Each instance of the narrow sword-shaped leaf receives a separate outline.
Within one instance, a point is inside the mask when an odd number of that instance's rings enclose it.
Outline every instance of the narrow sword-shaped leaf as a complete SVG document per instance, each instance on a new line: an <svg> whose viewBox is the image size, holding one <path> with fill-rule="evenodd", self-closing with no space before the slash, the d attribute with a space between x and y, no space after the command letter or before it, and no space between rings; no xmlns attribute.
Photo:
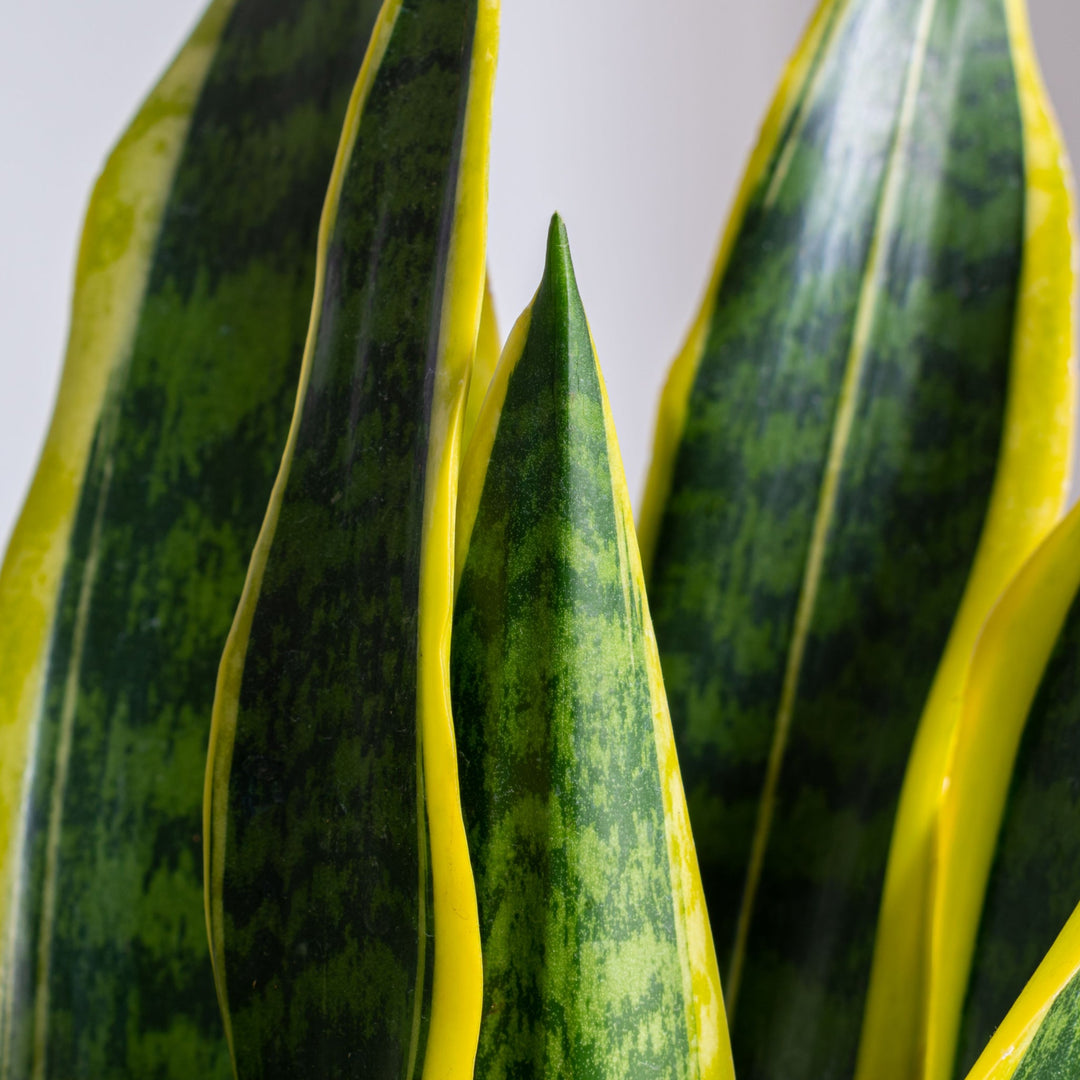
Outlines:
<svg viewBox="0 0 1080 1080"><path fill-rule="evenodd" d="M730 972L725 984L736 1062L758 1076L849 1076L853 1070L891 830L909 748L963 595L965 599L951 653L963 657L1000 590L1062 510L1070 445L1072 379L1060 336L1031 332L1039 294L1060 289L1067 266L1021 279L1025 237L1024 136L1005 9L1000 2L849 0L821 5L770 114L699 319L668 383L641 527L652 542L650 596L714 930ZM924 982L919 972L902 991L907 1029Z"/></svg>
<svg viewBox="0 0 1080 1080"><path fill-rule="evenodd" d="M286 436L310 304L318 214L347 100L378 7L373 0L238 0L214 3L110 157L90 203L80 253L65 373L41 462L0 578L0 1077L227 1076L229 1069L203 928L200 819L202 779L215 672Z"/></svg>
<svg viewBox="0 0 1080 1080"><path fill-rule="evenodd" d="M292 428L220 670L207 772L205 812L207 915L218 989L239 1077L393 1077L464 1080L471 1076L481 1004L481 967L474 891L460 809L448 681L458 447L483 297L488 134L497 32L495 0L386 0L350 103L321 223L315 297Z"/></svg>
<svg viewBox="0 0 1080 1080"><path fill-rule="evenodd" d="M1080 607L1075 599L1080 582L1080 509L1074 509L1034 556L999 605L983 633L972 667L940 818L935 879L937 963L966 975L971 968L956 1073L962 1076L982 1050L1080 900L1080 834L1075 827L1080 807L1076 786L1080 757L1077 723L1080 699L1076 660L1080 646ZM936 1018L939 1024L951 1023L954 1034L962 1001L948 1001L954 1016ZM942 1050L941 1076L952 1066L953 1045ZM977 913L989 877L980 926Z"/></svg>
<svg viewBox="0 0 1080 1080"><path fill-rule="evenodd" d="M536 297L513 331L487 398L463 471L457 549L458 581L451 667L465 815L476 874L484 961L484 1011L476 1073L478 1080L515 1077L732 1077L731 1064L716 966L645 595L626 485L607 400L573 271L565 229L556 215L549 231L546 268Z"/></svg>
<svg viewBox="0 0 1080 1080"><path fill-rule="evenodd" d="M670 369L661 396L638 531L641 558L647 577L653 564L660 527L671 490L676 460L686 422L689 396L701 362L719 292L744 222L760 197L760 193L802 100L816 65L822 40L835 21L837 3L825 0L819 4L799 44L785 68L735 198L700 309L683 346Z"/></svg>
<svg viewBox="0 0 1080 1080"><path fill-rule="evenodd" d="M1003 444L987 520L964 598L922 716L905 779L891 847L859 1063L860 1080L908 1080L915 1075L944 1080L952 1070L957 1027L990 854L1002 792L993 785L973 798L981 809L962 834L940 829L961 726L967 726L966 753L979 746L972 763L992 746L1001 750L1001 778L1006 778L1015 748L1010 732L1018 730L1047 656L1016 649L1029 662L1009 664L1012 682L991 711L967 703L982 694L978 682L1003 668L971 668L974 644L998 598L1068 499L1067 468L1074 439L1074 303L1073 204L1066 152L1046 97L1032 44L1024 0L1004 0L1003 9L1022 123L1024 236ZM1007 721L1007 703L1015 709Z"/></svg>

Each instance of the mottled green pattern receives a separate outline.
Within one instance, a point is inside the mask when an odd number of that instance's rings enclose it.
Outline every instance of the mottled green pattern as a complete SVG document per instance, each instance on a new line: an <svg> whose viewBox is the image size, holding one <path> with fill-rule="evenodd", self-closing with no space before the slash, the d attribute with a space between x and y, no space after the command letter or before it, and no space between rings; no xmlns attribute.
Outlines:
<svg viewBox="0 0 1080 1080"><path fill-rule="evenodd" d="M476 0L427 0L403 4L360 120L327 258L326 287L297 441L246 654L229 789L224 895L226 976L239 1076L289 1078L406 1077L416 1014L421 1018L418 1060L422 1062L432 966L431 905L422 939L417 799L417 644L419 580L428 437L448 246L453 221ZM424 982L418 985L420 941L425 947Z"/></svg>
<svg viewBox="0 0 1080 1080"><path fill-rule="evenodd" d="M461 767L462 797L477 883L485 977L484 1012L476 1076L478 1080L687 1077L690 1073L684 1001L647 666L643 605L619 538L599 378L562 223L556 217L549 236L547 265L522 354L510 378L455 607L451 679Z"/></svg>
<svg viewBox="0 0 1080 1080"><path fill-rule="evenodd" d="M1001 0L855 0L837 6L798 109L750 204L716 301L661 526L649 590L722 973L731 951L753 835L845 368L854 349L862 364L801 667L731 1036L739 1078L845 1078L852 1074L893 817L911 740L973 558L990 491L1000 434L1022 242L1023 176L1020 119ZM921 15L931 30L908 134L898 130ZM852 341L861 293L867 334L864 351Z"/></svg>
<svg viewBox="0 0 1080 1080"><path fill-rule="evenodd" d="M1080 710L1080 602L1074 601L1069 617L1049 663L1027 721L1017 757L994 862L987 889L962 1024L958 1060L958 1076L965 1076L1080 901L1080 832L1073 825L1080 820L1080 732L1076 726Z"/></svg>
<svg viewBox="0 0 1080 1080"><path fill-rule="evenodd" d="M1076 975L1057 997L1041 1024L1014 1075L1013 1080L1074 1080L1080 1073L1080 975Z"/></svg>
<svg viewBox="0 0 1080 1080"><path fill-rule="evenodd" d="M31 1075L34 994L43 921L52 931L44 1075L61 1079L228 1077L230 1070L211 977L202 901L201 807L206 747L216 670L287 431L310 306L318 216L348 96L379 5L371 0L241 0L234 9L199 99L166 210L131 359L115 382L84 483L60 600L28 828L29 887L19 963L11 1076ZM41 905L60 716L71 661L75 618L95 521L101 522L96 574L87 582L86 646L75 679L70 771L62 796L54 915Z"/></svg>

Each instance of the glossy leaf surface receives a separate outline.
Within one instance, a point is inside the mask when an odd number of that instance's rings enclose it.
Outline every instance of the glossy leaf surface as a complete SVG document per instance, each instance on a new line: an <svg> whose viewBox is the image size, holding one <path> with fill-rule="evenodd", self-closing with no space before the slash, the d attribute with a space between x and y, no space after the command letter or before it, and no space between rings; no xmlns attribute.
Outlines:
<svg viewBox="0 0 1080 1080"><path fill-rule="evenodd" d="M989 876L977 939L973 925L966 939L974 953L957 1058L957 1075L964 1076L982 1051L1080 901L1080 840L1072 826L1080 814L1077 778L1080 773L1080 678L1076 669L1080 647L1080 510L1073 510L1020 576L983 636L973 668L980 692L967 706L982 713L963 728L946 804L944 848L951 840L965 860L942 884L943 891L956 895L955 877L971 876L973 856L983 882ZM1064 626L1042 678L1033 679L1031 708L1020 713L1021 726L1004 715L1009 686L1018 682L1014 669L1034 638L1047 637L1051 643L1064 620ZM984 831L989 837L989 849L980 859L975 850ZM993 814L991 829L980 828L979 815ZM994 767L999 755L1011 769Z"/></svg>
<svg viewBox="0 0 1080 1080"><path fill-rule="evenodd" d="M1024 239L1003 444L991 504L972 573L922 717L906 775L892 841L857 1080L905 1080L914 1075L940 1080L950 1076L978 916L1018 733L1021 728L1070 594L1073 569L1067 555L1054 573L1057 585L1032 585L1035 568L1023 564L1062 501L1062 475L1075 435L1075 412L1072 404L1074 319L1073 203L1066 151L1042 85L1023 0L1006 0L1004 7L1023 129L1024 191ZM1016 605L1030 612L1004 642L1002 627ZM1056 530L1046 549L1067 547L1066 531Z"/></svg>
<svg viewBox="0 0 1080 1080"><path fill-rule="evenodd" d="M238 0L215 3L113 153L91 200L79 261L70 343L53 427L0 581L0 769L2 1038L0 1074L5 1077L227 1077L228 1053L214 996L202 905L201 793L215 672L287 434L310 306L318 216L348 98L378 7L370 1Z"/></svg>
<svg viewBox="0 0 1080 1080"><path fill-rule="evenodd" d="M420 1077L467 1080L475 1052L481 977L475 899L460 812L448 685L449 638L453 577L453 513L465 395L482 310L488 128L497 32L497 6L487 0L388 0L383 7L348 112L321 225L315 301L292 429L220 672L207 777L208 915L218 986L239 1077Z"/></svg>
<svg viewBox="0 0 1080 1080"><path fill-rule="evenodd" d="M488 1080L516 1077L731 1077L730 1058L716 966L652 634L623 472L608 406L559 217L551 225L544 278L533 304L516 326L494 379L464 468L451 672L466 822L476 873L485 972L484 1009L476 1076Z"/></svg>
<svg viewBox="0 0 1080 1080"><path fill-rule="evenodd" d="M937 681L950 702L985 614L1063 506L1070 436L1068 351L1015 333L1029 286L1025 279L1025 145L1005 7L1001 2L851 0L821 5L766 121L704 307L665 392L642 528L651 557L649 592L713 926L722 960L736 1066L751 1077L850 1077L854 1071L892 830L911 744L947 643L958 659ZM912 1051L923 976L917 969L884 981L882 1039L872 1038L872 1077L904 1069L890 1034ZM927 873L932 822L919 815L913 846L918 875ZM926 928L917 919L911 933L889 938L906 957L921 957ZM935 758L924 775L941 777L945 762ZM1069 281L1068 258L1052 272ZM1010 379L1026 389L1007 400Z"/></svg>

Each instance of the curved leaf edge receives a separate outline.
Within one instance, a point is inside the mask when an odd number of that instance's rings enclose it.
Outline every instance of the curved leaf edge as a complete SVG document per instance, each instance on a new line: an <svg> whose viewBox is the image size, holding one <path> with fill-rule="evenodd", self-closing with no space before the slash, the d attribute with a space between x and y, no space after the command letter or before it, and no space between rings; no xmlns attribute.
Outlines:
<svg viewBox="0 0 1080 1080"><path fill-rule="evenodd" d="M686 421L688 401L703 354L716 300L747 210L814 73L822 45L838 11L847 5L848 0L820 0L793 55L788 61L762 125L723 231L702 301L685 340L669 370L658 405L651 456L637 529L638 542L647 581L651 570L663 514L670 492L676 456Z"/></svg>
<svg viewBox="0 0 1080 1080"><path fill-rule="evenodd" d="M648 608L643 568L634 525L632 508L610 403L591 332L592 358L603 404L605 432L621 562L629 571L630 602L640 611L644 628L653 729L665 817L665 839L668 855L687 1013L685 1018L689 1043L696 1055L694 1076L707 1080L734 1080L734 1069L717 963L664 688L658 649ZM459 490L455 561L455 595L460 584L484 488L484 483L511 377L523 353L531 326L535 294L512 328L494 373L464 457ZM573 280L565 228L558 214L553 215L549 231L546 263L562 268L560 276Z"/></svg>
<svg viewBox="0 0 1080 1080"><path fill-rule="evenodd" d="M47 662L70 537L98 425L108 419L112 388L121 376L131 352L165 208L190 127L191 118L235 0L213 0L121 136L96 181L86 211L77 259L68 340L53 413L35 474L0 568L0 651L6 660L0 672L0 1076L9 1076L12 994L9 981L17 965L6 961L17 948L25 808L32 780L38 722L41 716Z"/></svg>
<svg viewBox="0 0 1080 1080"><path fill-rule="evenodd" d="M962 713L961 704L980 632L1012 581L1067 510L1076 421L1073 412L1076 378L1073 350L1074 311L1073 202L1071 176L1063 142L1044 89L1028 25L1025 0L1004 0L1023 128L1025 184L1024 245L1002 445L986 519L966 589L919 724L895 819L856 1073L857 1080L886 1077L900 1067L900 1044L918 1058L917 1075L928 1080L945 1080L950 1075L985 879L976 893L966 892L962 908L940 885L952 875L941 863L965 858L963 845L935 846L942 794L955 752ZM897 1000L906 1001L906 1018L897 1010Z"/></svg>

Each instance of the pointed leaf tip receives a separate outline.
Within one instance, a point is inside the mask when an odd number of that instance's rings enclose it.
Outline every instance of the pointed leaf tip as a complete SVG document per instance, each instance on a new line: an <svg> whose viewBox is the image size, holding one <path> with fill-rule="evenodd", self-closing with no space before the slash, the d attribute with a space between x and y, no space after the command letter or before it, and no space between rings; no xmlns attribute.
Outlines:
<svg viewBox="0 0 1080 1080"><path fill-rule="evenodd" d="M545 267L541 288L557 283L571 293L576 296L578 291L570 251L568 236L564 221L557 212L552 215L547 238Z"/></svg>
<svg viewBox="0 0 1080 1080"><path fill-rule="evenodd" d="M548 240L548 257L550 263L556 252L560 255L567 254L569 249L568 237L565 223L558 212L554 212L549 225Z"/></svg>
<svg viewBox="0 0 1080 1080"><path fill-rule="evenodd" d="M451 682L464 812L476 881L484 966L484 1015L477 1054L477 1077L544 1072L550 1045L559 1046L563 1071L632 1080L662 1072L695 1080L731 1080L730 1058L720 986L669 723L614 427L574 274L564 224L556 214L550 223L544 279L533 303L515 326L483 406L463 476L459 516L467 540L458 549L458 589L452 637Z"/></svg>

